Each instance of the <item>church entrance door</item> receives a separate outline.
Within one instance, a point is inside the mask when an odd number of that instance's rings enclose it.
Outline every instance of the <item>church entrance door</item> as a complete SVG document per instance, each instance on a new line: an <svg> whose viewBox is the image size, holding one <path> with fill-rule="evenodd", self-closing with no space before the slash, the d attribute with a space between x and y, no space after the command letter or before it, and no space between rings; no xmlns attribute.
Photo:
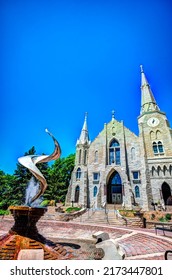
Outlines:
<svg viewBox="0 0 172 280"><path fill-rule="evenodd" d="M80 188L78 185L75 189L75 203L78 203L79 202L79 198Z"/></svg>
<svg viewBox="0 0 172 280"><path fill-rule="evenodd" d="M169 185L165 182L162 184L162 194L165 205L167 205L167 200L170 195L171 197L171 190Z"/></svg>
<svg viewBox="0 0 172 280"><path fill-rule="evenodd" d="M110 203L121 204L122 202L122 187L121 178L118 172L116 171L110 176L109 181L107 187L107 203L112 204Z"/></svg>

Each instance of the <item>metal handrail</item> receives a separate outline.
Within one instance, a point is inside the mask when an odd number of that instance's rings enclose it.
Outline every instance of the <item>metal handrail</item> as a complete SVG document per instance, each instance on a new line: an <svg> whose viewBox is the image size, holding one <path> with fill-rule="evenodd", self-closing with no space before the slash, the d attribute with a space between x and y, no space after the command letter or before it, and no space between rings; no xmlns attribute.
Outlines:
<svg viewBox="0 0 172 280"><path fill-rule="evenodd" d="M109 223L108 211L105 211L105 215L108 225Z"/></svg>
<svg viewBox="0 0 172 280"><path fill-rule="evenodd" d="M100 206L106 211L104 211L106 220L107 220L108 225L109 224L109 220L107 208L107 202L102 202L104 203Z"/></svg>
<svg viewBox="0 0 172 280"><path fill-rule="evenodd" d="M127 227L127 220L124 216L120 214L119 210L115 209L115 213L117 220L119 218L124 220L126 224Z"/></svg>
<svg viewBox="0 0 172 280"><path fill-rule="evenodd" d="M95 200L89 209L88 207L88 219L94 214L96 210L95 205ZM90 216L90 210L92 214Z"/></svg>

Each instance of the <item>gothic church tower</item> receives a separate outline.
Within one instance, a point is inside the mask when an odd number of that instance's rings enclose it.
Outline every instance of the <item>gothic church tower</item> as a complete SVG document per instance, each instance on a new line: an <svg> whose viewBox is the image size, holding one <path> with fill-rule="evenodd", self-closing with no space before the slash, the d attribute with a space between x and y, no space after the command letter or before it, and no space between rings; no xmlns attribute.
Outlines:
<svg viewBox="0 0 172 280"><path fill-rule="evenodd" d="M150 208L151 202L158 203L166 204L167 198L171 195L172 181L172 131L165 113L161 111L157 104L143 70L141 65L141 110L140 115L138 119L140 138L140 142L142 154L141 156L142 160L142 166L145 170L144 186L146 189L148 208Z"/></svg>
<svg viewBox="0 0 172 280"><path fill-rule="evenodd" d="M73 202L81 204L83 206L88 206L89 202L88 201L88 194L87 196L88 190L88 176L87 172L88 152L90 144L89 135L87 125L87 113L85 113L85 117L84 122L79 139L77 140L76 147L75 166L73 171L71 180L72 184L73 185L69 186L67 198L68 203L73 201ZM69 196L69 192L70 194L70 199Z"/></svg>

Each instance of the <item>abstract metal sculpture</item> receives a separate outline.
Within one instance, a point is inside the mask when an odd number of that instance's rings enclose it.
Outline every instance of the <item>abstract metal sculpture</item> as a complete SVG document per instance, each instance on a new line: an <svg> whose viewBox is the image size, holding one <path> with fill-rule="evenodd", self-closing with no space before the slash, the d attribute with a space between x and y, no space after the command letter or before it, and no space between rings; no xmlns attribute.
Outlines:
<svg viewBox="0 0 172 280"><path fill-rule="evenodd" d="M45 191L47 187L47 183L46 180L43 175L40 171L36 166L37 163L50 162L48 161L54 160L59 158L61 154L61 151L60 146L58 142L52 134L46 129L45 131L51 136L54 142L55 146L55 148L52 154L50 155L29 155L22 157L18 158L19 163L23 165L25 167L29 169L29 170L40 183L39 185L39 189L38 191L31 200L30 203L32 203L42 195Z"/></svg>
<svg viewBox="0 0 172 280"><path fill-rule="evenodd" d="M36 177L39 182L35 183L33 179L33 184L30 184L33 178L32 177L27 187L27 189L31 187L34 191L31 191L31 195L29 190L28 203L19 206L13 205L10 206L9 209L11 213L14 218L15 223L11 228L6 235L0 236L0 260L18 260L16 259L34 260L36 255L36 259L53 260L60 260L79 259L82 254L82 250L80 249L80 245L76 244L79 249L77 253L73 243L69 243L63 242L57 243L51 240L46 238L38 232L37 223L47 210L46 206L41 208L39 203L40 199L38 199L44 192L47 186L46 180L40 171L35 165L42 162L47 162L51 160L54 160L60 157L61 151L60 147L57 141L51 133L46 129L46 131L52 138L54 142L55 146L54 152L50 155L40 155L42 156L34 155L30 155L18 158L18 161L24 166ZM89 256L88 255L88 259L93 259L95 254L97 260L97 253L95 245L91 244L93 247ZM58 226L60 222L56 222L56 226ZM85 253L86 249L84 248L83 254L87 254ZM45 227L47 227L47 223L45 220ZM54 226L54 221L53 222L53 228ZM88 246L90 249L90 244Z"/></svg>

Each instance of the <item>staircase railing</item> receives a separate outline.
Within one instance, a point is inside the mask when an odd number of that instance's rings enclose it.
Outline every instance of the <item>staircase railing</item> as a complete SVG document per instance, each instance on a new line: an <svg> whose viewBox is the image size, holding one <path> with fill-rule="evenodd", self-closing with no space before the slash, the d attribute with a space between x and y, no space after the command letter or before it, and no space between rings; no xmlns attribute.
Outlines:
<svg viewBox="0 0 172 280"><path fill-rule="evenodd" d="M91 206L92 207L88 208L88 212L87 210L88 214L88 219L94 214L96 210L95 205L96 202L94 201ZM90 213L91 213L91 214L90 215Z"/></svg>
<svg viewBox="0 0 172 280"><path fill-rule="evenodd" d="M106 220L109 225L109 220L108 213L107 204L108 203L104 202L103 203L101 206L104 210Z"/></svg>
<svg viewBox="0 0 172 280"><path fill-rule="evenodd" d="M127 225L127 219L122 215L120 213L118 209L114 209L115 214L117 219L123 219L125 222L126 227Z"/></svg>
<svg viewBox="0 0 172 280"><path fill-rule="evenodd" d="M81 205L81 208L86 210L85 211L84 213L80 215L80 222L84 222L83 221L82 219L84 214L88 211L86 205L85 204Z"/></svg>

